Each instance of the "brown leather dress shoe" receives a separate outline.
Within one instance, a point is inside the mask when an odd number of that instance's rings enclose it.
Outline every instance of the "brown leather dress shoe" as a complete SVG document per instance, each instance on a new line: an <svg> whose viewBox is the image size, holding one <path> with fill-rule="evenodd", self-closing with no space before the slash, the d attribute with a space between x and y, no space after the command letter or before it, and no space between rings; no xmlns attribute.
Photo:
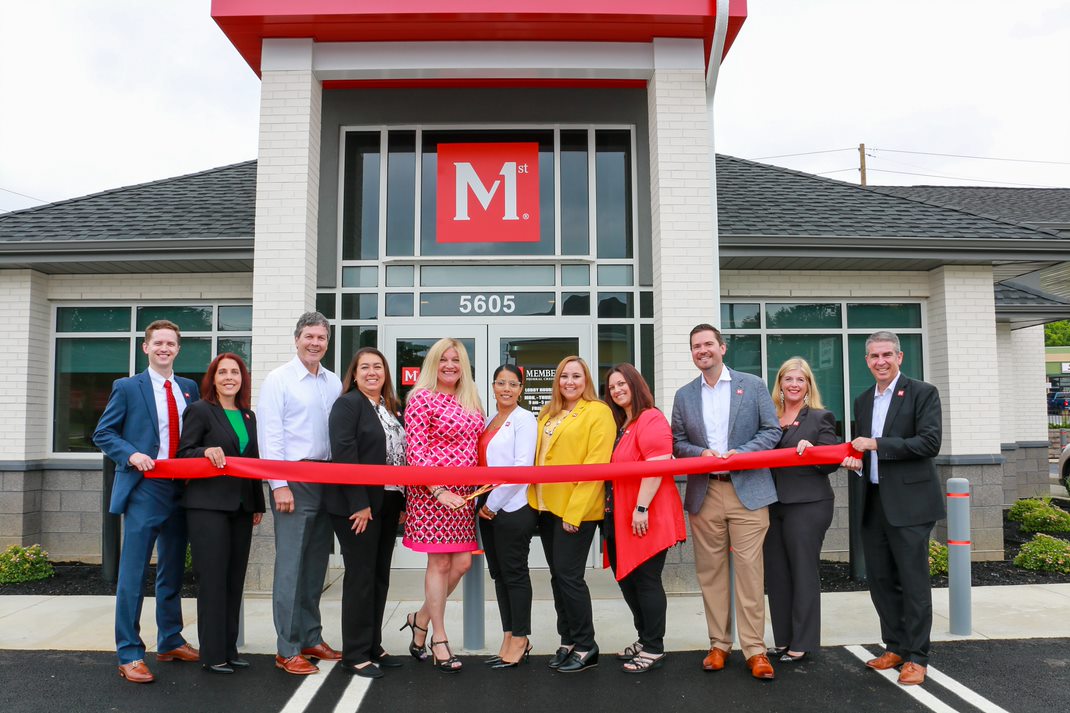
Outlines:
<svg viewBox="0 0 1070 713"><path fill-rule="evenodd" d="M341 660L342 654L332 648L325 642L322 642L311 648L302 649L301 655L310 658L314 658L322 660Z"/></svg>
<svg viewBox="0 0 1070 713"><path fill-rule="evenodd" d="M899 685L918 685L924 682L927 671L927 667L913 662L907 662L902 666L898 680Z"/></svg>
<svg viewBox="0 0 1070 713"><path fill-rule="evenodd" d="M132 662L118 666L120 676L125 679L134 683L150 683L155 680L153 675L143 660L137 660Z"/></svg>
<svg viewBox="0 0 1070 713"><path fill-rule="evenodd" d="M885 670L897 667L904 661L901 656L886 650L882 655L866 662L866 666L876 670Z"/></svg>
<svg viewBox="0 0 1070 713"><path fill-rule="evenodd" d="M181 646L168 652L157 653L157 661L164 662L178 661L193 662L198 662L200 659L198 650L187 643L185 643Z"/></svg>
<svg viewBox="0 0 1070 713"><path fill-rule="evenodd" d="M770 680L775 678L775 673L768 658L765 654L758 654L747 659L746 664L755 679Z"/></svg>
<svg viewBox="0 0 1070 713"><path fill-rule="evenodd" d="M297 655L287 658L277 655L275 656L275 666L290 674L297 675L306 675L318 673L319 669L301 655Z"/></svg>
<svg viewBox="0 0 1070 713"><path fill-rule="evenodd" d="M707 671L721 671L725 666L730 652L712 646L707 655L703 660L702 665L703 669Z"/></svg>

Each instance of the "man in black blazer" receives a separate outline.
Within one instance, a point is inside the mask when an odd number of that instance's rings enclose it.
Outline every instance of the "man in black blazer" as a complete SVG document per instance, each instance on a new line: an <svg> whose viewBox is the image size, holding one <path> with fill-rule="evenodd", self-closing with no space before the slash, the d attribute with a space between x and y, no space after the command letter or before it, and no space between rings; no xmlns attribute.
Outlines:
<svg viewBox="0 0 1070 713"><path fill-rule="evenodd" d="M880 620L886 652L866 664L877 670L900 667L899 684L912 686L924 682L930 647L932 608L927 546L933 525L946 514L934 460L940 451L942 434L941 401L935 386L909 378L899 372L903 357L897 334L880 330L867 338L865 359L877 385L861 393L854 401L855 425L853 447L864 454L862 459L846 458L842 465L861 472L866 491L861 526L863 546L872 599Z"/></svg>

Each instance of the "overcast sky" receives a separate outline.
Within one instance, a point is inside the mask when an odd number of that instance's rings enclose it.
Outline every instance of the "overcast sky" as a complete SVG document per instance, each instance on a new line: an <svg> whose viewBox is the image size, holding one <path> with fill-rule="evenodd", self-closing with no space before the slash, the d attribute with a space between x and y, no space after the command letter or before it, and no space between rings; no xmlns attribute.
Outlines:
<svg viewBox="0 0 1070 713"><path fill-rule="evenodd" d="M749 16L726 61L717 93L717 150L746 158L850 148L854 150L767 160L773 163L857 182L858 143L867 144L870 184L1033 185L1070 187L1070 3L1065 0L902 0L881 3L863 0L749 0ZM0 3L0 212L252 159L256 157L259 81L211 19L209 0L39 0ZM1065 165L1005 162L898 153L894 150L1059 162ZM884 171L935 174L943 177L903 175Z"/></svg>

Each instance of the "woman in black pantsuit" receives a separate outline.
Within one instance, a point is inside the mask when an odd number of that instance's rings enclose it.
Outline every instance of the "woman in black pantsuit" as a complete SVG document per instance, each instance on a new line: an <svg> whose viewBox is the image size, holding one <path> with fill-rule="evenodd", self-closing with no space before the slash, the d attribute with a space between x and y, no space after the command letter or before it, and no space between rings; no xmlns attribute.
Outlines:
<svg viewBox="0 0 1070 713"><path fill-rule="evenodd" d="M381 678L383 668L400 666L400 662L387 655L382 646L382 629L397 525L404 510L404 498L400 488L393 486L327 486L324 495L324 502L340 544L344 567L342 606L342 668L362 677ZM385 358L377 349L367 347L356 351L343 380L343 394L334 402L329 419L332 462L377 465L405 465L405 440L399 409Z"/></svg>
<svg viewBox="0 0 1070 713"><path fill-rule="evenodd" d="M769 507L770 524L764 546L765 581L768 593L776 655L782 663L800 661L820 646L820 585L819 566L822 543L833 517L834 497L828 476L838 465L792 467L772 469L779 501ZM834 414L822 408L819 392L810 367L803 358L793 357L781 366L772 390L783 434L777 448L796 448L799 454L812 445L831 445L839 442Z"/></svg>
<svg viewBox="0 0 1070 713"><path fill-rule="evenodd" d="M188 481L181 499L186 512L193 565L198 581L197 613L201 663L205 670L215 673L229 674L250 664L238 655L237 642L240 610L253 526L259 523L265 508L263 486L259 481L222 476ZM206 457L215 467L224 467L227 456L258 457L255 414L249 409L251 388L249 373L241 357L232 353L222 353L210 363L201 385L202 399L189 405L184 411L182 432L177 455L183 458Z"/></svg>

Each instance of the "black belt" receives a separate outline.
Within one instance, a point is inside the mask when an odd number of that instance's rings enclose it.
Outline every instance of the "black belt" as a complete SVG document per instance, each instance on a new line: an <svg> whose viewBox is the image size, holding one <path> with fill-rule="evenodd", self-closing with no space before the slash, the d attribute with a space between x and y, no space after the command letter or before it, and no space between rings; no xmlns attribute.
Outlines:
<svg viewBox="0 0 1070 713"><path fill-rule="evenodd" d="M711 473L708 477L712 480L717 480L723 482L731 482L731 473Z"/></svg>
<svg viewBox="0 0 1070 713"><path fill-rule="evenodd" d="M302 462L325 463L332 462L328 459L322 459L304 458L299 460Z"/></svg>

